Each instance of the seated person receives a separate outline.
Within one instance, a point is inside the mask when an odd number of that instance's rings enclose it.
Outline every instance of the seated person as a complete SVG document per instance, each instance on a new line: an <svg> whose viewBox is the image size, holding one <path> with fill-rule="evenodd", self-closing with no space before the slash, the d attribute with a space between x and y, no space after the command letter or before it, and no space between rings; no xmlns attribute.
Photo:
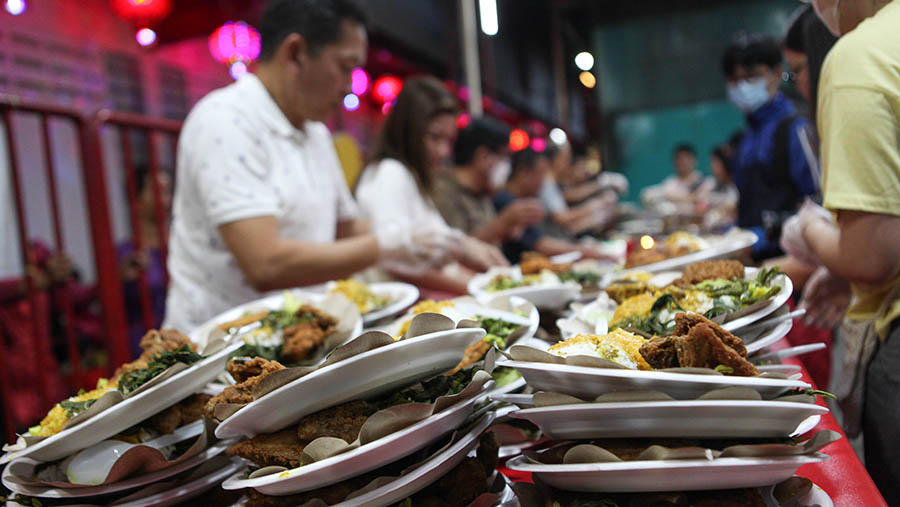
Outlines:
<svg viewBox="0 0 900 507"><path fill-rule="evenodd" d="M593 153L584 153L575 155L569 175L560 182L566 202L570 206L581 204L594 197L602 197L612 202L617 202L619 196L627 192L628 188L628 180L621 174L608 171L604 171L598 154L595 150Z"/></svg>
<svg viewBox="0 0 900 507"><path fill-rule="evenodd" d="M411 228L414 222L421 223L426 222L435 229L450 230L434 204L435 178L440 171L443 161L449 157L456 137L457 102L434 77L418 77L406 81L395 105L386 119L379 139L375 146L372 161L363 172L356 189L356 195L362 215L371 221L374 230L393 227ZM453 252L456 261L469 269L448 263L443 269L437 267L411 272L405 266L393 266L386 268L387 274L424 288L459 294L466 293L466 284L475 271L485 271L489 266L506 264L504 257L496 247L457 231L459 240Z"/></svg>
<svg viewBox="0 0 900 507"><path fill-rule="evenodd" d="M710 163L712 171L712 177L707 177L695 194L698 210L706 210L704 217L704 227L709 230L726 230L735 224L737 219L737 206L739 198L739 193L731 178L730 160L732 151L729 145L723 145L714 149L710 157Z"/></svg>
<svg viewBox="0 0 900 507"><path fill-rule="evenodd" d="M454 149L455 167L449 171L442 172L435 181L434 202L447 224L485 242L498 245L505 241L520 238L526 227L540 223L546 214L539 200L531 198L518 200L498 214L495 210L491 197L490 179L493 170L508 158L508 142L510 130L496 120L483 117L474 119L459 132Z"/></svg>
<svg viewBox="0 0 900 507"><path fill-rule="evenodd" d="M695 194L700 188L704 181L702 174L697 169L697 159L696 150L690 145L686 143L677 145L673 152L673 165L676 173L668 177L659 184L646 188L642 193L642 202L649 208L657 207L661 203L669 203L674 204L680 213L693 213Z"/></svg>
<svg viewBox="0 0 900 507"><path fill-rule="evenodd" d="M573 170L571 145L565 143L561 145L551 144L545 151L550 161L551 169L544 181L539 192L540 199L550 216L551 221L557 228L557 235L572 236L604 229L609 225L614 214L610 212L616 203L601 196L594 198L590 192L574 191L567 196L561 186L571 179ZM570 206L568 201L586 200L579 204Z"/></svg>
<svg viewBox="0 0 900 507"><path fill-rule="evenodd" d="M543 153L538 153L530 149L526 149L513 154L511 174L506 186L495 194L493 201L498 214L519 200L532 198L538 194L550 167L549 158ZM579 245L567 240L553 237L544 233L538 225L527 226L521 236L503 242L503 252L512 263L520 262L522 254L529 251L535 251L546 256L550 256L579 250L585 258L606 258L592 247Z"/></svg>

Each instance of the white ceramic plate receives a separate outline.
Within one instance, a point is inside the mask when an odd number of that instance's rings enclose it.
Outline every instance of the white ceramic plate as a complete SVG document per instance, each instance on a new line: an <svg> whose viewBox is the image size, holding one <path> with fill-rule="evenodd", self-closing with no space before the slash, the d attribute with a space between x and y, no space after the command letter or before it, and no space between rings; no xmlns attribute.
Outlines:
<svg viewBox="0 0 900 507"><path fill-rule="evenodd" d="M478 395L448 409L401 430L350 451L291 470L252 479L243 479L241 475L232 476L222 484L224 489L234 489L253 488L266 495L284 495L298 493L324 487L370 471L393 462L425 447L461 425L472 413Z"/></svg>
<svg viewBox="0 0 900 507"><path fill-rule="evenodd" d="M330 365L291 382L250 403L222 422L216 429L217 438L249 437L280 430L315 412L350 400L374 397L451 369L459 363L467 346L486 335L482 328L463 328L429 334L389 344Z"/></svg>
<svg viewBox="0 0 900 507"><path fill-rule="evenodd" d="M498 394L514 393L524 389L527 385L524 376L514 381L501 387L498 387L492 390L489 394L491 396ZM537 338L522 338L516 341L516 345L524 345L542 350L546 350L553 344Z"/></svg>
<svg viewBox="0 0 900 507"><path fill-rule="evenodd" d="M658 262L635 267L624 271L621 273L640 272L656 272L679 269L696 262L724 258L733 253L752 246L758 241L755 234L746 230L742 230L735 233L709 238L703 238L711 245L709 247L689 254L664 260Z"/></svg>
<svg viewBox="0 0 900 507"><path fill-rule="evenodd" d="M557 392L574 396L584 399L592 399L609 392L628 390L651 390L663 392L676 399L689 400L694 399L711 390L731 386L744 386L758 391L764 399L771 399L792 388L809 388L810 384L797 380L679 373L588 367L532 362L506 361L498 364L515 368L523 374L527 384L537 391Z"/></svg>
<svg viewBox="0 0 900 507"><path fill-rule="evenodd" d="M79 498L105 495L137 488L155 482L160 481L201 464L225 451L235 441L221 441L202 452L176 465L154 472L126 479L112 484L77 488L51 488L23 486L11 481L12 477L32 477L32 470L40 463L32 459L24 458L15 460L5 467L2 474L3 485L12 491L23 495L47 498Z"/></svg>
<svg viewBox="0 0 900 507"><path fill-rule="evenodd" d="M80 424L62 431L20 451L7 453L0 457L0 465L19 458L28 457L38 461L51 461L58 460L115 435L135 425L196 392L200 391L224 369L229 355L242 346L242 342L238 340L221 350L151 387L128 398Z"/></svg>
<svg viewBox="0 0 900 507"><path fill-rule="evenodd" d="M379 296L384 296L389 297L391 302L383 308L363 314L363 324L367 327L383 319L393 316L402 312L418 300L420 294L417 287L408 283L398 282L380 282L368 284L373 293Z"/></svg>
<svg viewBox="0 0 900 507"><path fill-rule="evenodd" d="M529 301L539 309L555 310L563 308L570 302L579 299L581 292L581 286L573 282L549 284L538 284L514 288L502 291L492 292L484 290L496 273L488 273L476 274L467 285L468 293L480 301L485 301L502 296L517 296Z"/></svg>
<svg viewBox="0 0 900 507"><path fill-rule="evenodd" d="M793 433L804 420L813 415L827 413L829 409L810 403L737 400L695 400L691 401L623 402L565 405L524 409L511 413L511 417L528 420L537 425L550 438L558 440L602 438L722 438L785 437Z"/></svg>
<svg viewBox="0 0 900 507"><path fill-rule="evenodd" d="M793 324L793 320L788 320L780 323L771 329L764 332L764 333L753 340L748 342L745 340L748 356L767 348L785 337L791 331Z"/></svg>
<svg viewBox="0 0 900 507"><path fill-rule="evenodd" d="M667 460L557 465L532 464L522 455L509 461L506 466L513 470L532 473L550 486L564 490L590 492L640 492L730 489L769 486L790 478L799 467L805 464L826 461L829 456L819 453L813 455L769 457Z"/></svg>
<svg viewBox="0 0 900 507"><path fill-rule="evenodd" d="M751 313L725 323L721 326L728 331L735 330L756 322L771 314L783 306L791 296L793 292L793 287L791 279L784 273L775 278L774 283L782 288L769 303L755 311ZM745 267L745 278L752 278L756 276L758 269L751 267Z"/></svg>
<svg viewBox="0 0 900 507"><path fill-rule="evenodd" d="M192 340L200 346L205 343L207 337L211 331L221 324L235 320L249 313L254 313L267 310L281 310L284 305L284 297L283 292L252 301L230 309L210 319L193 330L189 335ZM325 294L316 292L297 289L289 291L300 301L318 302L325 298ZM363 321L360 317L354 324L350 337L355 337L362 333Z"/></svg>
<svg viewBox="0 0 900 507"><path fill-rule="evenodd" d="M238 458L231 458L226 466L214 470L209 473L187 483L178 485L172 489L150 496L145 497L117 505L117 507L146 507L150 506L159 507L178 505L211 489L220 485L225 479L246 466L245 462Z"/></svg>

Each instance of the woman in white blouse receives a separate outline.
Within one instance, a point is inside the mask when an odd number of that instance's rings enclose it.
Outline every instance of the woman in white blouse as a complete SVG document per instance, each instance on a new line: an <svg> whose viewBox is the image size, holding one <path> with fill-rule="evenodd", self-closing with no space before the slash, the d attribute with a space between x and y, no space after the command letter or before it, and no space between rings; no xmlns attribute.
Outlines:
<svg viewBox="0 0 900 507"><path fill-rule="evenodd" d="M371 221L374 230L400 229L413 225L421 227L450 229L434 205L431 197L434 179L451 153L456 136L457 103L441 82L432 77L419 77L406 80L393 108L385 121L381 135L373 151L370 163L362 173L356 189L356 196L362 214ZM410 271L401 266L393 266L388 269L390 275L423 288L461 294L466 292L466 284L474 273L484 271L492 265L507 265L506 260L497 248L457 231L458 239L454 262L440 269Z"/></svg>

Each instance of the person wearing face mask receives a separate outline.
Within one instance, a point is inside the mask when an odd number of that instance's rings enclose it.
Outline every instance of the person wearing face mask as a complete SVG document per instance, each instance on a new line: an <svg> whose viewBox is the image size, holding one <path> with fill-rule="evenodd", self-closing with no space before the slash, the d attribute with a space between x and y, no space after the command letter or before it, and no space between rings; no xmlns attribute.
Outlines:
<svg viewBox="0 0 900 507"><path fill-rule="evenodd" d="M778 91L782 78L780 45L770 37L755 35L739 34L725 52L722 63L727 83L727 98L746 115L747 125L737 146L732 164L734 182L740 193L738 208L738 226L749 229L757 235L760 240L753 246L752 257L758 261L784 254L778 244L781 223L801 205L804 198L818 193L808 153L802 146L808 121L798 115L792 103Z"/></svg>
<svg viewBox="0 0 900 507"><path fill-rule="evenodd" d="M415 224L427 223L432 228L443 230L455 235L452 263L420 271L410 271L408 266L390 266L387 270L389 274L423 288L456 294L466 293L466 284L475 272L482 272L491 266L508 264L503 255L497 248L449 227L434 205L434 181L444 162L450 155L456 136L457 103L453 96L434 77L417 77L405 82L394 106L384 123L380 137L373 150L372 161L362 174L356 189L356 195L363 216L371 220L374 231L394 227L411 228Z"/></svg>
<svg viewBox="0 0 900 507"><path fill-rule="evenodd" d="M538 199L521 199L497 213L491 200L491 176L498 166L508 161L508 144L510 129L492 118L482 117L474 119L459 132L454 148L454 168L439 175L435 182L434 201L441 214L449 225L483 241L495 245L521 236L527 226L539 223L544 219L545 211Z"/></svg>
<svg viewBox="0 0 900 507"><path fill-rule="evenodd" d="M824 208L810 202L785 227L781 242L790 255L826 266L831 282L850 281L855 297L840 334L847 347L842 364L851 381L832 387L844 410L844 426L850 436L863 432L866 468L890 505L900 505L900 374L900 196L900 6L900 1L874 0L814 1L817 13L835 35L842 35L827 57L821 73L818 102L818 130L821 138Z"/></svg>
<svg viewBox="0 0 900 507"><path fill-rule="evenodd" d="M188 331L223 310L260 297L269 291L316 284L348 276L378 263L427 266L442 261L451 238L445 232L425 227L383 229L371 234L368 223L360 218L339 165L329 131L324 123L350 91L350 73L366 61L367 35L363 13L349 0L271 0L265 7L260 25L261 51L255 74L246 74L235 83L207 95L190 112L180 133L168 265L170 280L164 326Z"/></svg>

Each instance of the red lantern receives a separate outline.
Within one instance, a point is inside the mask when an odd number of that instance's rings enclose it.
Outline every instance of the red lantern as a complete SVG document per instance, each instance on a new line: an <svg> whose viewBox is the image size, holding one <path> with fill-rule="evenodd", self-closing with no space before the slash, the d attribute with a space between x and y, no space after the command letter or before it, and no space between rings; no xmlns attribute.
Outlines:
<svg viewBox="0 0 900 507"><path fill-rule="evenodd" d="M111 0L111 5L115 13L122 18L141 26L151 25L163 19L171 12L172 8L171 0Z"/></svg>
<svg viewBox="0 0 900 507"><path fill-rule="evenodd" d="M523 150L529 146L530 140L529 136L524 130L520 129L515 129L511 131L509 138L509 146L512 151L519 151Z"/></svg>
<svg viewBox="0 0 900 507"><path fill-rule="evenodd" d="M260 52L260 36L258 31L253 27L242 21L233 22L229 21L214 31L209 38L209 50L215 60L231 65L236 62L248 62L256 59Z"/></svg>
<svg viewBox="0 0 900 507"><path fill-rule="evenodd" d="M394 76L386 75L378 78L374 83L372 90L373 97L382 104L389 104L393 102L399 94L402 88L402 81Z"/></svg>

